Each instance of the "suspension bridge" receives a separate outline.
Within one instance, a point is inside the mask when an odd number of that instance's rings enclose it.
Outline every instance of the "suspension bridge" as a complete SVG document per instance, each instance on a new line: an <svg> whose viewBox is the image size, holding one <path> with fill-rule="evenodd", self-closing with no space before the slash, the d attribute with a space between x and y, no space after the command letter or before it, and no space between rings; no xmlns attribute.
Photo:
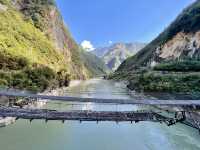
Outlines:
<svg viewBox="0 0 200 150"><path fill-rule="evenodd" d="M81 122L84 121L96 121L97 123L101 121L105 121L126 122L134 122L147 121L158 122L162 123L163 122L167 124L168 126L176 124L178 122L184 122L186 118L185 111L176 111L175 116L171 117L166 116L161 113L163 112L141 111L91 111L89 110L85 111L81 110L71 111L61 111L45 109L28 109L16 107L10 107L0 106L0 117L13 117L17 119L27 119L31 121L38 119L47 121L52 120L59 120L63 122L67 120L77 120ZM22 98L30 100L30 99L39 100L59 101L70 102L77 102L86 103L88 102L102 104L109 104L126 105L124 104L133 105L138 105L159 106L182 107L190 107L195 108L200 106L200 101L196 100L143 100L121 99L110 99L88 98L70 97L42 95L32 94L13 92L0 92L0 96L3 96L15 98Z"/></svg>
<svg viewBox="0 0 200 150"><path fill-rule="evenodd" d="M133 105L147 105L160 106L164 105L165 106L174 106L172 107L179 106L187 106L196 107L200 106L200 100L144 100L126 99L110 99L92 98L87 98L75 97L59 96L41 95L24 93L16 92L0 92L0 96L14 97L23 98L37 99L44 100L58 101L71 102L80 102L85 103L87 102L105 104L119 104L124 105L122 104Z"/></svg>
<svg viewBox="0 0 200 150"><path fill-rule="evenodd" d="M165 117L159 114L154 112L136 111L126 111L122 112L106 111L74 111L60 112L55 110L39 109L28 109L9 107L0 107L0 116L3 117L14 117L17 119L27 119L31 122L34 120L41 119L46 121L46 122L50 120L60 120L64 122L67 120L72 120L70 121L77 120L81 122L84 121L96 121L97 123L101 121L113 121L118 123L121 122L134 122L147 121L158 122L162 123L163 122L167 124L169 126L175 124L175 123L183 121L185 118L184 112L181 112L177 113L175 118Z"/></svg>

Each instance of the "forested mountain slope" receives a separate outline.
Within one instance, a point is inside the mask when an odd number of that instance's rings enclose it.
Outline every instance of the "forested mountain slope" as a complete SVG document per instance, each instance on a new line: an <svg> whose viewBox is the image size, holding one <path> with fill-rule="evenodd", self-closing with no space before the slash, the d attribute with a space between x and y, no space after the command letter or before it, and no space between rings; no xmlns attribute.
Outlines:
<svg viewBox="0 0 200 150"><path fill-rule="evenodd" d="M77 44L71 36L70 33L64 24L61 16L57 8L54 0L0 0L0 55L0 85L16 88L41 91L49 87L67 85L70 78L81 79L85 79L93 76L93 70L86 66L83 60L83 53Z"/></svg>

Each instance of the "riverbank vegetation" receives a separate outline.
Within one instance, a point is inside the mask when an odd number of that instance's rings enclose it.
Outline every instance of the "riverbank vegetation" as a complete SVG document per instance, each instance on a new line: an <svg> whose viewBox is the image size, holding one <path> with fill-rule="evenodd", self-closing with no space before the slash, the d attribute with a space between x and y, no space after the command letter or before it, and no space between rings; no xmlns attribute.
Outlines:
<svg viewBox="0 0 200 150"><path fill-rule="evenodd" d="M171 61L163 63L156 65L153 69L157 71L165 71L180 72L196 72L200 71L200 61L198 60L192 59L194 60L187 59L189 60L179 60Z"/></svg>
<svg viewBox="0 0 200 150"><path fill-rule="evenodd" d="M21 57L17 58L12 57L8 58L2 57L3 55L1 56L2 60L9 60L7 64L6 62L8 61L0 61L0 86L5 88L6 87L18 89L30 90L31 91L40 92L45 90L49 88L53 88L65 86L68 86L70 79L70 77L66 70L61 70L57 72L56 72L52 69L46 66L37 64L30 64L27 59Z"/></svg>
<svg viewBox="0 0 200 150"><path fill-rule="evenodd" d="M200 61L198 60L178 60L174 61L171 61L163 63L157 65L153 68L138 68L131 72L117 72L109 76L108 75L108 79L121 80L127 80L129 83L127 87L132 90L147 92L163 92L184 93L200 93Z"/></svg>
<svg viewBox="0 0 200 150"><path fill-rule="evenodd" d="M170 74L152 73L144 73L146 74L141 74L135 77L134 79L130 80L128 87L129 88L133 90L139 91L150 92L174 92L183 93L200 92L200 74L192 74L194 73L188 74Z"/></svg>

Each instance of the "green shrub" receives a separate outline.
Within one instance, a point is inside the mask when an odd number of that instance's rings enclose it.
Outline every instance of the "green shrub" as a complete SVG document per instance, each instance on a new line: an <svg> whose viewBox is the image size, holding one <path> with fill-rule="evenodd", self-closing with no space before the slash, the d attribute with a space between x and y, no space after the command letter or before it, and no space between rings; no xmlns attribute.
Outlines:
<svg viewBox="0 0 200 150"><path fill-rule="evenodd" d="M10 86L12 83L12 78L13 80L12 75L9 71L8 73L6 72L1 71L0 74L0 78L1 80L5 80L6 82L5 86ZM3 85L3 82L2 83Z"/></svg>
<svg viewBox="0 0 200 150"><path fill-rule="evenodd" d="M0 0L0 3L4 5L6 5L10 4L10 0Z"/></svg>
<svg viewBox="0 0 200 150"><path fill-rule="evenodd" d="M47 79L47 80L51 80L55 78L55 72L51 69L45 66L37 68L35 68L29 69L31 68L26 69L25 72L27 74L28 78L32 79L33 80L38 79L36 78L43 77Z"/></svg>
<svg viewBox="0 0 200 150"><path fill-rule="evenodd" d="M22 70L16 71L12 71L12 70L7 72L2 70L0 72L0 86L6 86L11 87L17 89L21 89L32 90L36 92L40 92L45 90L49 88L53 88L58 87L67 86L69 85L70 77L65 70L59 71L61 72L56 73L51 69L45 66L39 65L35 68L26 68Z"/></svg>
<svg viewBox="0 0 200 150"><path fill-rule="evenodd" d="M137 76L132 80L130 82L128 86L128 88L132 89L133 90L151 92L179 92L183 93L192 92L200 92L200 75L196 74L181 74L183 75L177 74L170 75L154 74L153 73L149 74L148 73L146 74Z"/></svg>
<svg viewBox="0 0 200 150"><path fill-rule="evenodd" d="M24 71L25 75L26 73L27 79L31 80L31 85L28 85L30 86L32 85L34 87L38 87L38 90L41 91L45 90L46 89L52 85L51 83L54 81L56 76L54 71L51 69L47 67L43 66L44 67L34 68L29 69L31 68L29 68Z"/></svg>
<svg viewBox="0 0 200 150"><path fill-rule="evenodd" d="M7 80L3 79L0 79L0 86L8 86L8 84Z"/></svg>
<svg viewBox="0 0 200 150"><path fill-rule="evenodd" d="M187 72L192 71L196 72L200 71L200 61L194 60L183 60L179 61L170 61L172 62L158 64L158 65L154 67L154 70L159 71L167 71L182 72Z"/></svg>
<svg viewBox="0 0 200 150"><path fill-rule="evenodd" d="M7 52L2 53L4 52L0 52L0 69L7 70L19 70L23 69L28 66L29 63L27 59L23 57L15 57L8 54L5 53Z"/></svg>
<svg viewBox="0 0 200 150"><path fill-rule="evenodd" d="M34 23L35 27L39 28L42 31L44 31L46 28L48 24L48 21L46 17L48 14L47 15L48 7L51 6L55 6L55 1L53 0L22 0L21 4L22 3L25 6L27 6L23 9L22 10L26 17L26 20L32 19L33 23Z"/></svg>
<svg viewBox="0 0 200 150"><path fill-rule="evenodd" d="M70 76L65 69L60 70L57 74L57 80L59 81L59 85L60 87L64 86L68 86L69 85L70 77Z"/></svg>

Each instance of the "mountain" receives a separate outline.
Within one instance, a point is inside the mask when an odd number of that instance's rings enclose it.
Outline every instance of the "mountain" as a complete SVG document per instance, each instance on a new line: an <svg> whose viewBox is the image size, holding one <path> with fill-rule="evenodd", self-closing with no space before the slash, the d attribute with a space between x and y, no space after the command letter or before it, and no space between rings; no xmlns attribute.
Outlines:
<svg viewBox="0 0 200 150"><path fill-rule="evenodd" d="M199 58L200 54L200 4L200 0L198 0L185 9L183 11L176 19L175 21L171 23L169 27L164 30L160 35L144 48L140 51L134 56L129 58L122 63L122 65L118 68L118 72L129 71L133 70L135 67L140 66L154 66L159 63L163 62L177 59L192 58Z"/></svg>
<svg viewBox="0 0 200 150"><path fill-rule="evenodd" d="M92 51L93 54L101 58L109 51L109 47L98 47L100 48L96 48L96 49Z"/></svg>
<svg viewBox="0 0 200 150"><path fill-rule="evenodd" d="M86 54L81 50L70 34L64 23L61 15L58 10L54 0L0 0L0 20L1 18L0 27L0 86L6 86L15 88L41 91L49 87L60 85L60 86L68 84L69 78L78 79L85 79L93 76L94 69L105 74L104 68L93 68L93 64L88 63L94 58L92 57L84 58Z"/></svg>
<svg viewBox="0 0 200 150"><path fill-rule="evenodd" d="M93 53L102 58L103 60L110 69L113 70L113 71L117 69L122 62L129 57L133 56L135 54L147 44L135 42L133 43L116 43L108 47L100 48L96 49Z"/></svg>
<svg viewBox="0 0 200 150"><path fill-rule="evenodd" d="M107 74L111 71L110 70L102 60L103 59L101 59L95 55L89 52L84 51L82 54L82 60L85 66L87 66L87 67L90 71L91 75L90 73L90 76L102 76Z"/></svg>

